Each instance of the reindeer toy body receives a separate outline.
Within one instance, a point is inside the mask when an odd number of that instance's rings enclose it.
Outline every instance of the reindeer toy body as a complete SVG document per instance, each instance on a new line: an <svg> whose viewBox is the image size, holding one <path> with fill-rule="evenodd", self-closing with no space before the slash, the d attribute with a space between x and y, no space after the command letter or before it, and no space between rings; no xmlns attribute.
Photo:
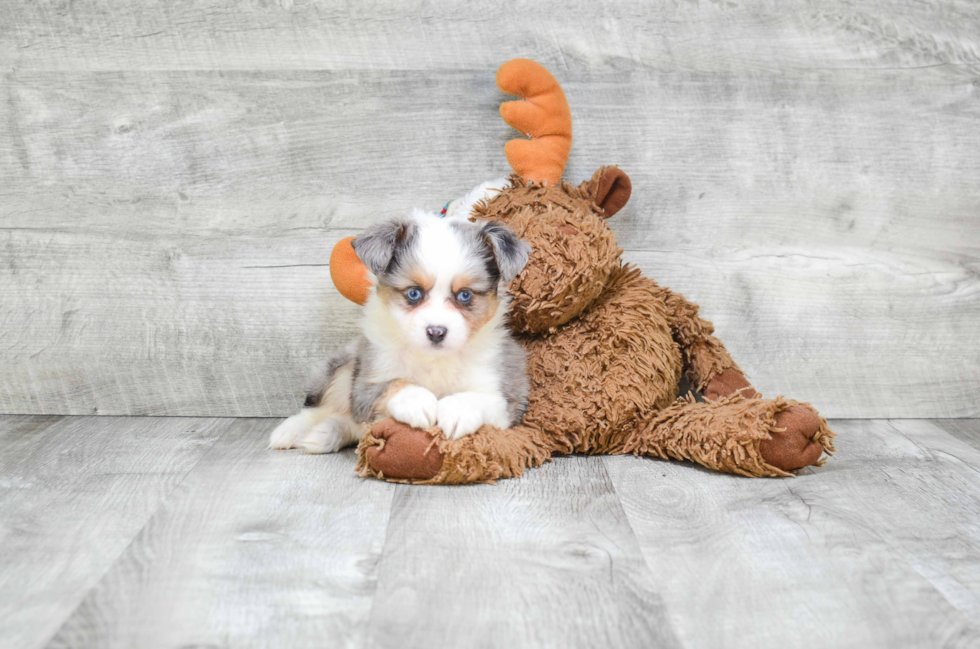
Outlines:
<svg viewBox="0 0 980 649"><path fill-rule="evenodd" d="M538 466L557 453L634 454L695 461L711 469L751 476L787 476L797 469L820 463L823 452L833 452L832 433L813 407L782 398L762 399L750 385L706 321L698 317L698 307L622 262L615 236L605 221L625 205L631 193L630 179L616 167L601 167L590 180L576 187L559 180L571 146L571 116L562 89L546 69L531 61L519 59L503 64L496 78L502 91L522 98L501 105L503 120L530 138L510 141L505 150L515 172L502 192L488 192L472 208L472 218L500 220L532 246L531 259L509 288L513 297L511 323L527 351L531 395L522 425L504 431L485 427L466 437L450 442L436 428L424 432L387 418L377 423L357 448L361 474L401 482L455 484L520 476L525 468ZM339 243L331 259L331 271L339 290L360 303L370 289L368 276L344 240ZM677 398L680 379L684 373L707 401Z"/></svg>

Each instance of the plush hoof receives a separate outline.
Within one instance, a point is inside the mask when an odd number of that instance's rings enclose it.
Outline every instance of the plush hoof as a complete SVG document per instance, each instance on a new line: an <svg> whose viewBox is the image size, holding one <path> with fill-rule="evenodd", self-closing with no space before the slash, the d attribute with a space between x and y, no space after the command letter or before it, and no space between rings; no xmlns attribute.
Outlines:
<svg viewBox="0 0 980 649"><path fill-rule="evenodd" d="M759 450L765 461L771 465L784 471L793 471L808 466L817 464L824 450L824 446L815 439L821 426L821 419L817 413L810 408L799 405L793 405L775 416L775 429L771 434L771 438L760 442Z"/></svg>
<svg viewBox="0 0 980 649"><path fill-rule="evenodd" d="M444 456L434 442L434 437L425 431L412 427L389 418L381 421L374 425L369 434L381 442L367 447L365 453L367 462L373 471L387 478L409 480L427 480L436 476L443 466Z"/></svg>

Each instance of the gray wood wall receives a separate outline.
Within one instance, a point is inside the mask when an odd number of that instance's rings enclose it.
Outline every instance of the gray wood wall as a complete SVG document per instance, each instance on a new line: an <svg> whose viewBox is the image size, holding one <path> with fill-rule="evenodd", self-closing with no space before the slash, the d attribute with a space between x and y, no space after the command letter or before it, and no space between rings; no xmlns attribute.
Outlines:
<svg viewBox="0 0 980 649"><path fill-rule="evenodd" d="M570 2L559 12L535 2L281 2L115 3L82 0L0 5L0 412L33 413L269 416L289 414L299 403L298 388L310 364L353 335L356 312L329 283L328 254L335 240L410 206L438 207L478 182L507 172L501 146L512 135L498 117L494 69L512 56L535 57L562 80L575 117L576 139L566 177L581 180L602 164L620 164L634 179L634 200L612 223L629 261L699 303L760 390L810 400L829 417L939 417L980 415L980 6L970 0L924 3L902 0L867 2Z"/></svg>

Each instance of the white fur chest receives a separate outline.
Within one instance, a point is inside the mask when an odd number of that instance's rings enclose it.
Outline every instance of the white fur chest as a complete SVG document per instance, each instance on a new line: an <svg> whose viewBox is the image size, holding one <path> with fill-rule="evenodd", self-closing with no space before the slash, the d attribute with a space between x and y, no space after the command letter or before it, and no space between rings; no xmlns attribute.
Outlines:
<svg viewBox="0 0 980 649"><path fill-rule="evenodd" d="M377 383L398 379L402 379L425 388L440 398L461 392L497 393L500 389L500 377L493 361L493 350L481 350L483 353L457 354L442 356L416 354L403 350L385 349L370 373L370 382Z"/></svg>

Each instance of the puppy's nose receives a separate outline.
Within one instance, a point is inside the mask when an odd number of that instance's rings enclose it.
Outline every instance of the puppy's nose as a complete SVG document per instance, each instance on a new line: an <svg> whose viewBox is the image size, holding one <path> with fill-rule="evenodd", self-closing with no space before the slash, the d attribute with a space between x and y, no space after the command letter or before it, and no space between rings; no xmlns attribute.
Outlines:
<svg viewBox="0 0 980 649"><path fill-rule="evenodd" d="M445 338L448 331L446 327L440 326L428 326L426 330L427 336L432 343L437 344L441 343Z"/></svg>

